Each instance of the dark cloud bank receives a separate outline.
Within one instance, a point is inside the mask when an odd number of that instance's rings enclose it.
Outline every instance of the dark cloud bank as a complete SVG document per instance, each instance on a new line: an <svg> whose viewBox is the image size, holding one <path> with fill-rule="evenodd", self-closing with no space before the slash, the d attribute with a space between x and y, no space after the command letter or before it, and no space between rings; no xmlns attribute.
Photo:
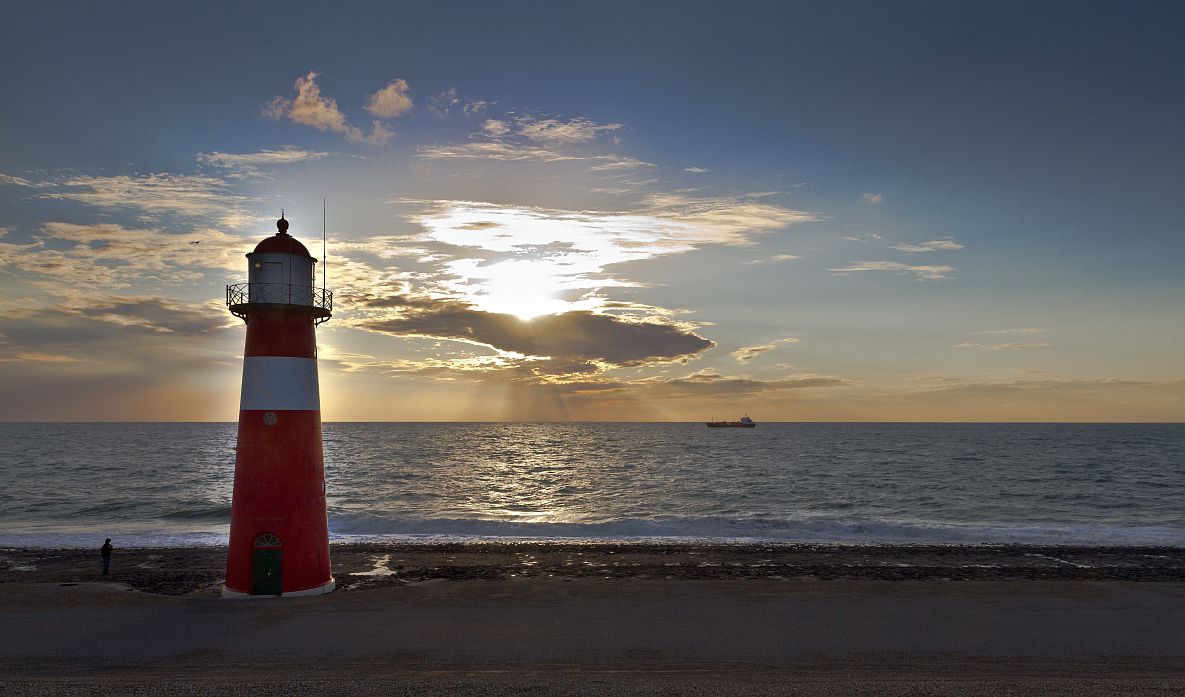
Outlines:
<svg viewBox="0 0 1185 697"><path fill-rule="evenodd" d="M543 316L525 321L513 315L480 311L460 302L395 296L388 298L374 298L363 301L367 307L396 309L396 316L362 323L363 328L399 336L420 336L467 341L525 355L549 357L558 364L568 364L577 372L591 363L602 363L617 366L637 366L645 363L685 360L715 346L714 342L673 325L627 321L614 316L582 311Z"/></svg>

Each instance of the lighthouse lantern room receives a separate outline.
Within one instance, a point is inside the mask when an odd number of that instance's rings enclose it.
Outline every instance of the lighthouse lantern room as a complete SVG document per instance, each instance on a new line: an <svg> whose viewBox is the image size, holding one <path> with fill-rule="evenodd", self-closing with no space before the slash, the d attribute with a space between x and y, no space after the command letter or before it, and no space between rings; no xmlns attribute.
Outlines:
<svg viewBox="0 0 1185 697"><path fill-rule="evenodd" d="M227 286L228 309L247 324L226 577L224 596L274 596L313 595L331 591L334 587L329 558L315 329L332 315L332 292L314 287L316 261L305 246L287 233L288 221L280 217L277 234L260 242L248 258L248 282Z"/></svg>

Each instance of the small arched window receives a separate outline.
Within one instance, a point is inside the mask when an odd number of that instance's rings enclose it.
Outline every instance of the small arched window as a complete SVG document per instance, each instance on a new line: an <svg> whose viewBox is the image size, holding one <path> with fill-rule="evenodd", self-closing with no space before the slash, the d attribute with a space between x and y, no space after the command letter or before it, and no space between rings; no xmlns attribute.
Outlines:
<svg viewBox="0 0 1185 697"><path fill-rule="evenodd" d="M258 548L277 547L281 547L281 541L275 534L269 533L262 533L255 538L254 547Z"/></svg>

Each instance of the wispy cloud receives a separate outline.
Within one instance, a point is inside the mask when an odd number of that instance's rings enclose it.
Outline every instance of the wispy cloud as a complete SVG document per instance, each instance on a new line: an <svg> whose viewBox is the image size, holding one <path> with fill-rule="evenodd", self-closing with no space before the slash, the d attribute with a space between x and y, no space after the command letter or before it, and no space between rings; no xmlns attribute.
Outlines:
<svg viewBox="0 0 1185 697"><path fill-rule="evenodd" d="M799 339L791 337L787 337L759 345L742 347L734 351L730 354L740 362L746 362L762 354L766 353L775 349L782 345L798 343Z"/></svg>
<svg viewBox="0 0 1185 697"><path fill-rule="evenodd" d="M831 268L830 271L837 273L845 273L875 271L893 271L903 273L911 273L919 280L944 280L950 278L955 268L945 265L922 265L914 266L897 262L881 261L856 261L845 267Z"/></svg>
<svg viewBox="0 0 1185 697"><path fill-rule="evenodd" d="M128 228L115 224L81 225L51 221L43 226L32 242L25 244L0 242L0 267L22 273L30 283L54 295L74 296L139 286L148 283L172 283L199 280L206 270L241 269L244 243L240 238L212 229L198 230L186 233L170 233L155 229Z"/></svg>
<svg viewBox="0 0 1185 697"><path fill-rule="evenodd" d="M791 254L778 254L766 258L756 259L744 262L747 265L757 265L769 263L773 263L800 259L801 257Z"/></svg>
<svg viewBox="0 0 1185 697"><path fill-rule="evenodd" d="M614 170L656 167L653 163L646 162L632 157L624 156L606 156L599 159L599 162L589 167L589 171L594 172Z"/></svg>
<svg viewBox="0 0 1185 697"><path fill-rule="evenodd" d="M467 98L459 96L454 86L434 96L428 98L428 110L439 118L443 119L451 113L457 112L469 116L484 112L489 105L487 101Z"/></svg>
<svg viewBox="0 0 1185 697"><path fill-rule="evenodd" d="M1032 342L1028 343L1012 342L1006 343L986 344L971 342L966 342L955 345L956 348L969 348L989 351L1012 350L1024 350L1048 348L1053 346L1053 343L1043 342Z"/></svg>
<svg viewBox="0 0 1185 697"><path fill-rule="evenodd" d="M10 363L17 362L46 363L76 363L87 359L72 357L58 354L54 354L35 352L29 352L7 353L0 349L0 362Z"/></svg>
<svg viewBox="0 0 1185 697"><path fill-rule="evenodd" d="M928 241L917 245L913 244L903 243L892 245L892 248L901 251L912 254L942 251L953 251L963 249L964 245L960 244L949 238Z"/></svg>
<svg viewBox="0 0 1185 697"><path fill-rule="evenodd" d="M245 196L234 193L223 179L210 176L157 173L144 175L82 176L65 179L59 191L42 194L44 198L68 200L106 208L120 208L139 211L145 219L155 219L164 214L171 214L217 220L228 226L242 222L242 206L248 200Z"/></svg>
<svg viewBox="0 0 1185 697"><path fill-rule="evenodd" d="M518 133L529 140L552 144L586 143L595 139L603 132L617 130L623 127L620 123L598 124L586 118L574 118L566 121L552 118L537 119L533 117L522 117L516 120Z"/></svg>
<svg viewBox="0 0 1185 697"><path fill-rule="evenodd" d="M20 186L30 188L48 188L54 185L48 182L43 182L33 181L17 176L0 173L0 185L9 185Z"/></svg>
<svg viewBox="0 0 1185 697"><path fill-rule="evenodd" d="M265 170L273 166L290 164L321 159L329 157L330 153L304 150L293 147L287 147L279 150L264 150L252 153L225 153L221 152L199 153L196 158L200 163L226 170L231 178L260 178L266 176Z"/></svg>
<svg viewBox="0 0 1185 697"><path fill-rule="evenodd" d="M688 167L683 170L686 172L699 174L708 172L709 170L703 167Z"/></svg>
<svg viewBox="0 0 1185 697"><path fill-rule="evenodd" d="M420 159L433 160L487 160L505 162L527 162L546 163L569 162L585 162L590 164L589 170L626 169L640 167L650 167L654 165L631 158L609 155L583 154L534 145L491 140L447 145L429 146L419 149L416 156Z"/></svg>
<svg viewBox="0 0 1185 697"><path fill-rule="evenodd" d="M1044 333L1047 329L1034 327L1026 328L1004 329L986 330L974 332L972 334L981 335L999 335L1020 334L1025 335L1040 334Z"/></svg>
<svg viewBox="0 0 1185 697"><path fill-rule="evenodd" d="M647 394L659 398L693 398L711 396L741 397L750 395L816 388L827 388L844 386L850 384L847 380L834 376L807 374L792 375L773 380L760 380L744 376L725 376L711 369L704 369L683 377L641 380L628 384L632 387L645 389Z"/></svg>
<svg viewBox="0 0 1185 697"><path fill-rule="evenodd" d="M279 96L273 98L264 108L264 115L278 120L286 118L294 123L310 126L321 131L330 131L342 134L348 141L378 145L386 143L394 134L379 121L372 122L371 132L367 134L357 127L349 124L345 115L339 108L334 98L323 96L320 88L316 83L317 73L310 71L307 75L297 78L294 85L296 96L290 99Z"/></svg>
<svg viewBox="0 0 1185 697"><path fill-rule="evenodd" d="M880 193L863 193L863 200L868 203L873 204L881 204L884 200L884 195Z"/></svg>
<svg viewBox="0 0 1185 697"><path fill-rule="evenodd" d="M469 142L421 147L417 154L418 159L437 160L487 160L501 162L540 163L585 162L589 171L606 171L653 167L652 163L642 161L632 157L607 153L592 146L601 133L621 129L621 124L599 124L585 118L565 120L553 118L520 117L511 119L485 119L479 132L472 134Z"/></svg>
<svg viewBox="0 0 1185 697"><path fill-rule="evenodd" d="M408 83L403 79L394 79L384 87L368 97L365 104L365 109L372 114L381 118L392 118L397 117L411 110L413 106L413 102L410 96Z"/></svg>
<svg viewBox="0 0 1185 697"><path fill-rule="evenodd" d="M510 126L506 121L497 119L487 119L483 124L482 129L484 133L495 138L503 136L510 132Z"/></svg>
<svg viewBox="0 0 1185 697"><path fill-rule="evenodd" d="M131 419L135 420L219 418L234 408L220 396L234 383L221 383L219 373L233 374L227 358L235 345L225 327L233 326L224 308L206 304L182 303L160 297L92 295L54 306L7 312L4 327L10 341L0 348L0 381L6 399L0 401L0 419ZM179 373L192 379L177 381Z"/></svg>
<svg viewBox="0 0 1185 697"><path fill-rule="evenodd" d="M631 280L610 276L604 269L613 264L690 251L707 244L746 245L757 235L815 219L812 214L741 197L690 198L677 194L644 196L642 205L634 211L575 211L458 201L411 201L422 209L410 217L427 231L419 241L447 244L456 258L443 262L445 277L438 289L464 299L483 310L523 314L519 307L528 307L527 313L599 308L605 300L595 292L603 288L636 284ZM456 249L470 249L474 252L466 257Z"/></svg>

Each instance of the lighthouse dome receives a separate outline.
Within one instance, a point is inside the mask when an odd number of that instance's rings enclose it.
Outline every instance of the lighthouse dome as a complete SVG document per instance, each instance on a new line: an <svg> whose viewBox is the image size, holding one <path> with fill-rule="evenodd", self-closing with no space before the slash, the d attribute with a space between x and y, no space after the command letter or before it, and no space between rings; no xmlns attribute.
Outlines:
<svg viewBox="0 0 1185 697"><path fill-rule="evenodd" d="M287 233L288 221L282 217L277 222L278 231L276 235L264 239L254 248L254 253L284 253L307 257L311 257L311 255L303 244Z"/></svg>

